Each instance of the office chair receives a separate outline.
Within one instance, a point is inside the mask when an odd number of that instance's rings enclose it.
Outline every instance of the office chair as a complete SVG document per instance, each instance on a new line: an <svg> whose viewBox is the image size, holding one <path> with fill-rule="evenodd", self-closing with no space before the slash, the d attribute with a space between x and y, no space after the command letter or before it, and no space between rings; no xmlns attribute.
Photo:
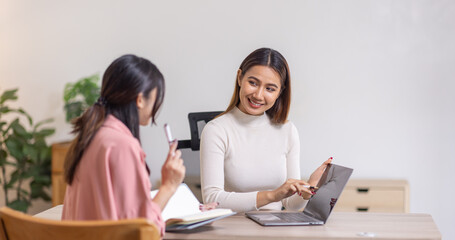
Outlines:
<svg viewBox="0 0 455 240"><path fill-rule="evenodd" d="M221 111L216 111L212 112L196 112L188 114L188 118L190 127L191 139L187 140L179 140L177 148L180 149L190 149L190 152L194 152L199 151L200 147L200 138L202 131L203 127L211 120L223 112ZM184 181L188 186L194 194L199 201L202 202L202 198L200 178L199 173L195 173L191 174L190 170L193 169L193 171L199 171L199 166L193 165L194 164L199 164L199 157L192 153L186 153L194 159L197 159L197 162L192 164L191 167L187 166L187 173L185 177ZM186 164L191 164L191 161L185 161ZM185 155L184 151L181 152Z"/></svg>
<svg viewBox="0 0 455 240"><path fill-rule="evenodd" d="M189 123L190 127L191 139L189 140L182 140L178 141L178 149L189 148L193 151L198 151L200 148L200 137L203 128L207 123L218 115L222 113L222 111L215 111L213 112L199 112L189 113L188 116Z"/></svg>
<svg viewBox="0 0 455 240"><path fill-rule="evenodd" d="M9 240L47 240L51 239L78 240L82 239L89 240L130 240L128 239L143 240L160 239L160 232L154 224L143 218L139 219L111 220L89 221L61 221L38 218L14 210L3 206L0 210L0 239Z"/></svg>

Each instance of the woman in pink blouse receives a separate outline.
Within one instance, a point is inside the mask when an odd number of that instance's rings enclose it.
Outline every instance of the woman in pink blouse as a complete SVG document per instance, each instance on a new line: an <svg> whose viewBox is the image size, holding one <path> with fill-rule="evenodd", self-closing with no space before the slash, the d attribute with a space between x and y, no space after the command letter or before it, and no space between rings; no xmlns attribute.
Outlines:
<svg viewBox="0 0 455 240"><path fill-rule="evenodd" d="M167 158L161 170L162 178L162 183L156 196L152 199L150 195L151 185L149 178L149 172L145 160L145 155L140 142L139 125L145 126L149 124L150 120L155 123L156 114L162 103L165 89L164 78L155 65L146 59L131 55L124 55L113 62L106 71L103 77L101 92L97 103L86 110L83 115L75 120L73 132L76 136L67 155L65 163L65 179L68 184L64 201L62 220L112 220L132 218L146 218L152 220L160 229L163 236L165 226L161 216L161 212L182 181L185 173L180 151L176 149L176 141L171 146Z"/></svg>

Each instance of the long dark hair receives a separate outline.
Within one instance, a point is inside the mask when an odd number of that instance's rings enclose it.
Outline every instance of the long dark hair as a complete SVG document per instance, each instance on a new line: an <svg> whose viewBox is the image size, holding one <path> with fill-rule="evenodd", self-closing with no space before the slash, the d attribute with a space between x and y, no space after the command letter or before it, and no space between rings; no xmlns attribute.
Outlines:
<svg viewBox="0 0 455 240"><path fill-rule="evenodd" d="M240 100L239 95L240 87L237 80L240 78L251 68L258 65L270 67L280 75L281 88L281 92L275 103L266 113L273 123L277 123L282 124L286 123L289 112L291 99L291 78L288 64L286 60L278 51L268 48L261 48L252 52L244 59L239 68L241 73L237 75L234 92L229 105L225 111L220 116L230 111L239 104Z"/></svg>
<svg viewBox="0 0 455 240"><path fill-rule="evenodd" d="M139 117L136 102L139 93L142 93L145 98L149 98L152 90L157 88L157 96L151 113L152 119L152 123L155 124L155 117L163 101L165 89L164 77L155 65L148 60L134 55L123 55L112 62L105 72L103 77L100 97L97 103L90 107L79 117L73 121L73 133L77 135L72 142L64 163L65 175L65 181L70 185L74 178L75 172L85 150L88 146L96 133L103 123L107 115L111 114L125 124L131 132L134 137L140 140L139 125Z"/></svg>

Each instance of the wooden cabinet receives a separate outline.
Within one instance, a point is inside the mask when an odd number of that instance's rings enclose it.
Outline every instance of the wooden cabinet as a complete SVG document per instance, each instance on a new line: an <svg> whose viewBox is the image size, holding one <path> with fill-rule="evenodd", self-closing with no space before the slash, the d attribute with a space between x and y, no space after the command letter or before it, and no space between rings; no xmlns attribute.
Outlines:
<svg viewBox="0 0 455 240"><path fill-rule="evenodd" d="M52 145L52 169L51 173L52 183L52 202L53 206L60 205L58 204L63 204L63 200L65 195L66 188L66 184L64 180L64 172L63 168L65 157L68 151L71 142L66 142L64 143L57 143Z"/></svg>
<svg viewBox="0 0 455 240"><path fill-rule="evenodd" d="M401 213L409 213L409 185L407 181L403 180L399 180L371 179L367 180L357 179L351 179L347 184L334 209L334 211L354 212L378 212Z"/></svg>

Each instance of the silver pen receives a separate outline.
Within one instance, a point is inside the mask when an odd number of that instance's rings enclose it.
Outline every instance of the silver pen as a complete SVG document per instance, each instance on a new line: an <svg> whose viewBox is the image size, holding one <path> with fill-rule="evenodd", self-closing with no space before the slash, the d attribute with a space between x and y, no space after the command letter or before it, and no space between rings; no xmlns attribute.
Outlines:
<svg viewBox="0 0 455 240"><path fill-rule="evenodd" d="M317 190L318 188L319 187L308 185L304 185L301 187L307 188L311 190Z"/></svg>

